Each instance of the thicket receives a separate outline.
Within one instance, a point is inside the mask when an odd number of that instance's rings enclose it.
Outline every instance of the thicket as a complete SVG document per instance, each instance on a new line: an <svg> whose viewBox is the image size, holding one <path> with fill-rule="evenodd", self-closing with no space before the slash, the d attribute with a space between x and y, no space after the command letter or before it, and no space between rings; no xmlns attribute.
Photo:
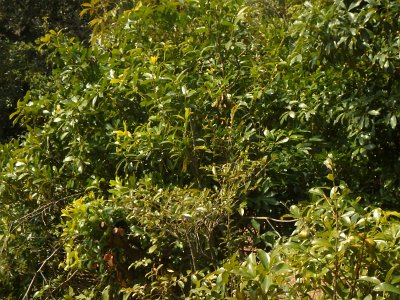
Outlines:
<svg viewBox="0 0 400 300"><path fill-rule="evenodd" d="M61 29L51 29L38 40L38 51L45 54L47 67L52 71L40 77L19 102L10 118L24 130L20 136L0 145L0 296L9 299L346 299L396 299L400 293L399 248L400 226L397 202L399 198L399 97L400 38L399 33L400 3L388 0L350 1L163 0L131 1L93 0L82 4L81 16L89 18L91 29L90 42Z"/></svg>
<svg viewBox="0 0 400 300"><path fill-rule="evenodd" d="M89 30L86 19L79 17L82 0L63 1L59 0L44 0L38 1L22 0L16 1L0 0L0 118L0 143L5 142L22 133L23 129L16 124L13 126L12 122L8 117L16 108L17 102L30 88L37 87L43 79L40 77L52 71L45 63L46 53L38 53L35 41L46 33L50 29L62 29L66 32L76 35L83 41L89 39Z"/></svg>

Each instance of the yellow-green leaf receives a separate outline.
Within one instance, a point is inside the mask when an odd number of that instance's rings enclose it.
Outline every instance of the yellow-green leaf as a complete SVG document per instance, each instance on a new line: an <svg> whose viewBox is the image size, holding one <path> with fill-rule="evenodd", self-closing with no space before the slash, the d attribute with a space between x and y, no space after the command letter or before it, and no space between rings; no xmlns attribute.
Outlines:
<svg viewBox="0 0 400 300"><path fill-rule="evenodd" d="M155 244L151 246L148 251L149 254L153 253L157 248L157 245Z"/></svg>

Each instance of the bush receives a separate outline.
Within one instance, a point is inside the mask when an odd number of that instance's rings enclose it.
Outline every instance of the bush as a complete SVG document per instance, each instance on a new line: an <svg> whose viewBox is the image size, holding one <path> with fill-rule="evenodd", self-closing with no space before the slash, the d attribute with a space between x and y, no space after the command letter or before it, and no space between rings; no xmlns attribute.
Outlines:
<svg viewBox="0 0 400 300"><path fill-rule="evenodd" d="M311 201L307 204L290 206L290 214L284 217L296 220L296 228L290 237L282 237L269 253L259 249L255 250L243 262L236 254L215 271L208 274L201 280L194 280L196 287L191 291L194 299L202 298L207 299L339 299L397 299L400 292L398 285L400 281L399 251L400 223L400 213L361 205L361 198L352 198L349 188L342 181L338 186L333 171L326 177L334 184L331 188L314 188L310 189ZM331 172L334 166L328 157L326 163Z"/></svg>

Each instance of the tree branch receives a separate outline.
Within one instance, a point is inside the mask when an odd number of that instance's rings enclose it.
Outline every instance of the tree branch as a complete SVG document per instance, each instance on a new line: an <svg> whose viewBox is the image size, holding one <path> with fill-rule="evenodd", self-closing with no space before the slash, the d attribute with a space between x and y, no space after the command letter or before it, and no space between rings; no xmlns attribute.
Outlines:
<svg viewBox="0 0 400 300"><path fill-rule="evenodd" d="M270 217L245 217L248 219L263 220L267 221L271 221L283 223L290 223L298 221L298 219L293 219L285 220L277 219Z"/></svg>
<svg viewBox="0 0 400 300"><path fill-rule="evenodd" d="M22 300L26 300L28 296L30 290L37 276L41 271L44 266L47 262L48 261L55 255L60 248L61 247L57 247L51 254L50 256L45 259L39 268L34 275L22 299Z"/></svg>

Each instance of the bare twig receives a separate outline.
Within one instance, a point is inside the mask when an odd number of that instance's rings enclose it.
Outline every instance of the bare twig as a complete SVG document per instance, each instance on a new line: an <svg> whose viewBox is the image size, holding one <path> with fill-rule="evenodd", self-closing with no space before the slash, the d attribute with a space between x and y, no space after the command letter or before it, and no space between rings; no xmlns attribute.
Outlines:
<svg viewBox="0 0 400 300"><path fill-rule="evenodd" d="M276 229L272 224L268 218L266 220L267 222L270 226L275 232L279 237L280 239L282 237L278 231L277 229L276 231Z"/></svg>
<svg viewBox="0 0 400 300"><path fill-rule="evenodd" d="M14 231L18 226L19 224L24 222L29 219L41 214L47 209L53 205L70 198L78 196L83 194L84 192L85 191L81 191L81 192L74 194L58 199L59 200L49 202L41 206L40 206L31 212L27 214L12 222L10 227L10 232Z"/></svg>
<svg viewBox="0 0 400 300"><path fill-rule="evenodd" d="M59 284L56 289L57 289L64 285L65 284L75 276L78 271L79 270L75 270L72 274L68 276L66 280Z"/></svg>
<svg viewBox="0 0 400 300"><path fill-rule="evenodd" d="M270 217L245 217L248 219L263 220L267 221L271 221L283 223L289 223L296 222L299 220L297 219L293 219L285 220L277 219Z"/></svg>
<svg viewBox="0 0 400 300"><path fill-rule="evenodd" d="M50 256L45 259L39 268L34 275L22 299L22 300L29 299L27 298L30 290L38 274L42 272L41 271L44 266L47 262L48 261L55 255L60 248L61 247L57 247L51 254Z"/></svg>
<svg viewBox="0 0 400 300"><path fill-rule="evenodd" d="M10 236L10 231L11 233L10 229L8 229L8 233L4 235L4 241L2 247L0 249L0 254L2 254L4 250L5 249L8 242L8 240Z"/></svg>

